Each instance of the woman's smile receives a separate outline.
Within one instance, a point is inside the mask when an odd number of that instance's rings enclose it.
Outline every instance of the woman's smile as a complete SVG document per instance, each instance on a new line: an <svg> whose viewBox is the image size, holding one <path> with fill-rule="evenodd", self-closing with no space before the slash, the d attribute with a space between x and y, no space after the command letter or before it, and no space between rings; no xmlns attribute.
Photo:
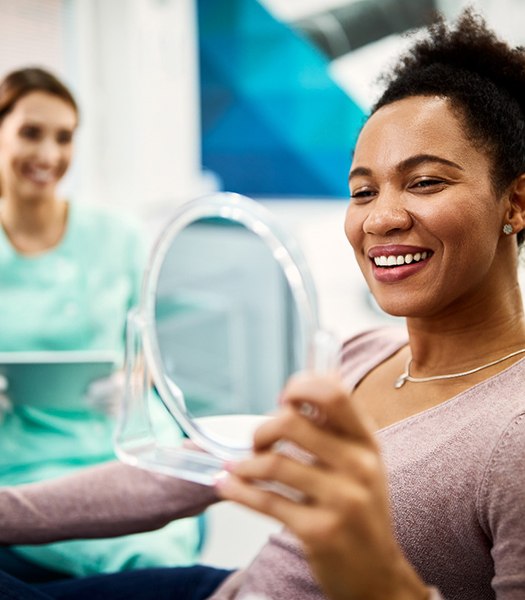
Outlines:
<svg viewBox="0 0 525 600"><path fill-rule="evenodd" d="M371 262L373 276L378 281L386 283L399 281L418 273L427 265L433 255L433 251L427 248L418 246L400 245L385 245L383 246L374 246L367 252Z"/></svg>
<svg viewBox="0 0 525 600"><path fill-rule="evenodd" d="M37 185L45 185L56 182L61 178L57 174L56 169L46 167L44 168L33 165L24 165L21 169L21 173L26 179Z"/></svg>

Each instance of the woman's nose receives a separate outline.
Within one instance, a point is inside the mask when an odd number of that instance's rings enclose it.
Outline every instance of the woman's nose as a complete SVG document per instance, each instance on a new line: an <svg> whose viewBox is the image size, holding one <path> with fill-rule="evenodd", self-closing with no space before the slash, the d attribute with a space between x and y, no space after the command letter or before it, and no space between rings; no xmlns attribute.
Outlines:
<svg viewBox="0 0 525 600"><path fill-rule="evenodd" d="M59 144L54 139L46 137L47 138L42 139L38 146L37 153L38 159L44 163L49 164L53 164L59 160L61 156L61 149Z"/></svg>
<svg viewBox="0 0 525 600"><path fill-rule="evenodd" d="M413 219L410 213L406 209L401 199L398 195L392 193L388 194L384 193L377 196L374 201L370 203L370 209L366 218L363 223L363 232L378 235L386 235L393 232L407 230L413 225Z"/></svg>

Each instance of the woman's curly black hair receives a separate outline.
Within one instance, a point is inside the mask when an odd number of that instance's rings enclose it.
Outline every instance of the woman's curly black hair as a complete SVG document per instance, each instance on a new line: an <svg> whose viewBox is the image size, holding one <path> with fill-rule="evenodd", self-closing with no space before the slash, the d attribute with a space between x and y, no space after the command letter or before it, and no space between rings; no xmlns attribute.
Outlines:
<svg viewBox="0 0 525 600"><path fill-rule="evenodd" d="M464 10L455 23L449 24L440 16L428 29L428 34L423 38L417 40L406 55L402 56L390 73L381 78L387 88L372 109L372 114L383 106L404 98L419 95L429 95L447 98L465 126L468 135L477 146L485 150L492 161L491 179L495 191L504 191L516 177L525 172L525 47L513 48L498 38L487 26L483 18L469 9ZM525 238L525 230L517 236L520 246Z"/></svg>

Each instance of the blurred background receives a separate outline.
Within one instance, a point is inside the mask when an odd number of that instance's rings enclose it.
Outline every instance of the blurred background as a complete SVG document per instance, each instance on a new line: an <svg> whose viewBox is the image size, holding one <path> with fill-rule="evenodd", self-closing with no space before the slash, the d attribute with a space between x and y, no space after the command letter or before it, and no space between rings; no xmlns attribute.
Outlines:
<svg viewBox="0 0 525 600"><path fill-rule="evenodd" d="M374 305L364 287L343 234L342 227L348 194L346 180L354 140L380 90L376 80L407 43L406 34L431 22L436 9L452 19L467 3L457 0L0 0L0 78L13 69L30 65L52 69L71 87L80 104L81 121L74 164L64 184L64 193L74 202L104 202L139 215L151 240L178 204L211 191L224 190L243 193L264 203L297 238L306 255L317 286L322 324L342 338L360 329L388 320ZM276 524L235 508L224 506L212 508L204 561L229 567L245 565ZM468 3L478 8L495 30L516 45L525 43L525 3L521 0L480 0Z"/></svg>
<svg viewBox="0 0 525 600"><path fill-rule="evenodd" d="M378 91L377 78L404 46L407 33L430 22L436 9L453 18L467 2L447 0L0 0L0 77L10 70L28 64L50 67L70 85L80 102L81 120L74 163L63 190L73 201L111 203L138 214L154 234L176 205L209 191L226 190L245 194L266 203L296 235L303 247L318 285L322 323L344 338L370 321L382 320L362 285L341 228L347 197L346 179L353 142ZM517 45L524 42L525 4L519 0L480 0L474 3L496 30Z"/></svg>

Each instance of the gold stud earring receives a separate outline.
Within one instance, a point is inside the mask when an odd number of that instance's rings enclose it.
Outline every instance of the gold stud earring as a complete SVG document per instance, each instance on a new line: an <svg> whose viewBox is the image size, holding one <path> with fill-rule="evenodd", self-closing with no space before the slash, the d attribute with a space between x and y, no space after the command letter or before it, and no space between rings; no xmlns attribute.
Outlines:
<svg viewBox="0 0 525 600"><path fill-rule="evenodd" d="M503 225L503 232L505 235L509 235L513 233L513 228L511 224L509 223L507 223Z"/></svg>

